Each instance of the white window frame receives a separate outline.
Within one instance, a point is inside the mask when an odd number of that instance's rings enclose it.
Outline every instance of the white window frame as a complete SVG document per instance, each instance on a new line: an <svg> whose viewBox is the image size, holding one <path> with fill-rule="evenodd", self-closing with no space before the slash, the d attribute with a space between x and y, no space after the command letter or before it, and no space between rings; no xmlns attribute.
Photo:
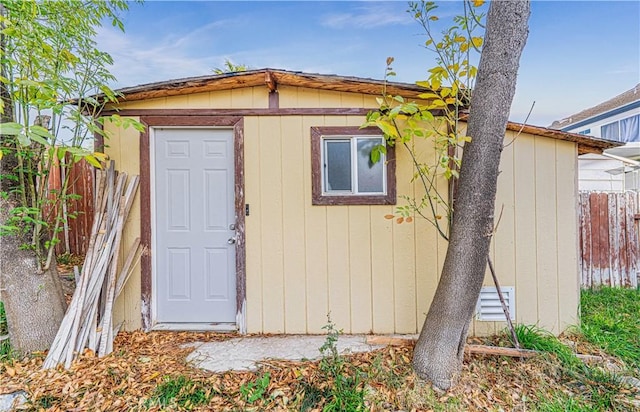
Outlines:
<svg viewBox="0 0 640 412"><path fill-rule="evenodd" d="M357 145L359 140L373 139L380 140L381 144L384 140L383 136L377 135L360 135L356 136L344 135L334 135L330 136L322 136L321 141L321 170L322 196L379 196L387 194L387 171L385 166L386 156L382 152L379 161L382 166L382 191L378 192L360 192L358 186L358 160ZM332 141L344 142L348 141L350 143L351 155L351 176L352 190L327 190L326 160L327 144Z"/></svg>

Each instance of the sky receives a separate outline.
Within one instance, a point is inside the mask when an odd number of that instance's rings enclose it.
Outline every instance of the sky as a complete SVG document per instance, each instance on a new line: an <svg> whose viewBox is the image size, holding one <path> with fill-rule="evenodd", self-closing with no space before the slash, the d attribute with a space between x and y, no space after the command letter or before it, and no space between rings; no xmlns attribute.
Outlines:
<svg viewBox="0 0 640 412"><path fill-rule="evenodd" d="M427 70L435 65L434 54L423 47L426 38L423 30L407 11L407 1L169 1L147 0L144 4L130 3L130 9L121 16L125 26L125 33L109 25L100 28L97 39L100 48L110 53L115 60L111 70L118 80L112 86L119 88L166 80L211 74L214 68L223 67L226 59L256 69L267 68L383 79L386 57L394 56L395 81L411 83L427 78ZM534 105L527 123L543 126L614 97L640 83L640 1L553 1L533 0L531 6L530 29L526 47L521 58L516 92L509 120L523 122ZM442 1L436 13L444 29L461 9L459 1Z"/></svg>

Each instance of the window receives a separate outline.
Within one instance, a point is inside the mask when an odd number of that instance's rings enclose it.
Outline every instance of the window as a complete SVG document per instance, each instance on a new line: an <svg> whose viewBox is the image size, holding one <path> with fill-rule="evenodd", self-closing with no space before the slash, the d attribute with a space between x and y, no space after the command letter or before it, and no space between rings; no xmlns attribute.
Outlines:
<svg viewBox="0 0 640 412"><path fill-rule="evenodd" d="M606 139L624 142L636 142L640 141L640 114L639 114L608 124L601 126L601 136Z"/></svg>
<svg viewBox="0 0 640 412"><path fill-rule="evenodd" d="M601 126L601 137L606 139L613 140L619 140L619 125L617 121L612 123Z"/></svg>
<svg viewBox="0 0 640 412"><path fill-rule="evenodd" d="M583 135L588 135L592 132L591 131L590 129L584 129L586 130L579 131L578 134Z"/></svg>
<svg viewBox="0 0 640 412"><path fill-rule="evenodd" d="M337 127L313 127L311 131L312 147L312 204L317 205L362 205L395 204L396 200L394 152L393 148L388 147L386 156L382 155L380 161L376 163L371 162L370 153L374 147L383 143L383 137L377 128Z"/></svg>

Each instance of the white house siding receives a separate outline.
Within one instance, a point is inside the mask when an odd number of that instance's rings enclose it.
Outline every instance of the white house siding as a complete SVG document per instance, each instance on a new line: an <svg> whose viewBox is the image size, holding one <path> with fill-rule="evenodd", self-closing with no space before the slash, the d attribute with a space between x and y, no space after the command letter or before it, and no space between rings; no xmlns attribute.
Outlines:
<svg viewBox="0 0 640 412"><path fill-rule="evenodd" d="M606 171L623 167L623 162L600 155L592 154L580 155L578 160L579 172L579 190L584 191L623 191L625 188L625 175L621 173L615 175Z"/></svg>

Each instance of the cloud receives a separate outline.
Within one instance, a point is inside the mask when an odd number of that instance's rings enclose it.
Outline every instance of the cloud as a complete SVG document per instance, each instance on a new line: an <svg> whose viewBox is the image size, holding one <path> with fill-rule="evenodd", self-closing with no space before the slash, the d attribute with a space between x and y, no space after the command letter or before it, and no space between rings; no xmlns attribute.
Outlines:
<svg viewBox="0 0 640 412"><path fill-rule="evenodd" d="M371 5L357 7L355 12L325 14L320 21L321 25L329 28L338 29L351 28L368 29L400 24L401 25L412 24L413 22L409 15L395 4L369 4Z"/></svg>
<svg viewBox="0 0 640 412"><path fill-rule="evenodd" d="M125 34L112 27L103 27L99 29L97 39L99 48L109 53L114 58L114 64L109 69L118 81L113 86L119 88L169 79L209 74L213 68L220 65L225 56L213 55L205 52L212 49L216 37L210 34L231 23L227 21L216 21L196 28L182 35L169 34L163 37Z"/></svg>

